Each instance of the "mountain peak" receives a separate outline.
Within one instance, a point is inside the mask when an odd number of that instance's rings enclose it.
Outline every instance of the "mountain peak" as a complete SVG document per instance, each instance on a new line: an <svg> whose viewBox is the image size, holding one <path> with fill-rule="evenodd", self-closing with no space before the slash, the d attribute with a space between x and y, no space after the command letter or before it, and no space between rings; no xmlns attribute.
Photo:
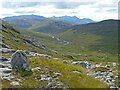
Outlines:
<svg viewBox="0 0 120 90"><path fill-rule="evenodd" d="M51 19L58 20L59 20L70 23L74 25L77 24L83 24L90 23L94 22L94 21L88 18L85 18L81 19L76 16L70 16L64 15L66 16L54 17L55 16L51 17Z"/></svg>

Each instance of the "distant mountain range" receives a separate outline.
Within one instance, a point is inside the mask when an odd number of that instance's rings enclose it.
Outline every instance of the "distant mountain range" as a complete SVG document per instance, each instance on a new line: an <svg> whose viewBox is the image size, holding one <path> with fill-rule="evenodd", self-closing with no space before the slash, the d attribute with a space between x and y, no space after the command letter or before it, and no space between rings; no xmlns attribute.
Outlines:
<svg viewBox="0 0 120 90"><path fill-rule="evenodd" d="M8 22L9 23L10 23L14 26L26 28L29 28L33 26L46 19L46 18L42 16L32 15L22 15L20 16L15 16L3 18L3 20Z"/></svg>
<svg viewBox="0 0 120 90"><path fill-rule="evenodd" d="M74 16L67 16L55 17L56 16L50 18L54 20L59 20L69 23L74 24L72 25L79 24L83 24L95 22L95 21L92 20L88 18L79 19L78 17Z"/></svg>
<svg viewBox="0 0 120 90"><path fill-rule="evenodd" d="M34 15L22 15L20 16L15 16L3 18L3 20L7 21L8 22L9 22L15 26L19 27L28 28L29 28L35 25L35 26L39 24L40 22L45 21L43 22L47 21L48 23L48 19L50 22L50 20L54 21L55 20L57 22L62 22L74 25L79 24L83 24L95 22L96 21L94 21L90 19L85 18L83 19L79 19L79 18L75 16L71 17L73 16L68 16L54 17L47 18L42 16Z"/></svg>

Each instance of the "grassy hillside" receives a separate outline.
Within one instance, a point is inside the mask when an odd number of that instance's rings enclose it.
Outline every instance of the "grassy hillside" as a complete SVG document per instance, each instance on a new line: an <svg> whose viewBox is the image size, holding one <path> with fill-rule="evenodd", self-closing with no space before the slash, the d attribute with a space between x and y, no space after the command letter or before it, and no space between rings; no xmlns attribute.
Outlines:
<svg viewBox="0 0 120 90"><path fill-rule="evenodd" d="M78 25L74 26L68 30L66 30L62 32L59 33L59 37L60 37L71 42L72 44L72 45L83 48L86 48L90 50L98 51L117 54L118 53L117 49L118 51L118 21L116 20L105 20L107 21L97 22L99 23L94 23L83 25Z"/></svg>
<svg viewBox="0 0 120 90"><path fill-rule="evenodd" d="M12 48L16 50L20 50L18 49L22 50L26 50L24 51L28 52L32 50L40 53L49 53L47 54L51 53L50 54L53 52L46 52L45 50L41 50L43 49L37 47L32 44L26 43L26 40L29 40L31 38L35 38L31 36L30 35L29 33L27 34L26 35L18 31L20 30L16 30L14 27L7 23L6 22L2 21L1 27L2 27L1 31L2 37L3 35L2 40L3 42ZM42 33L41 36L42 38ZM28 35L29 34L29 37ZM34 34L33 35L34 37Z"/></svg>
<svg viewBox="0 0 120 90"><path fill-rule="evenodd" d="M54 33L58 31L58 30L62 30L67 28L73 25L62 21L57 20L53 20L49 19L44 21L43 21L38 24L37 25L30 28L28 29L33 30L38 32L42 32L49 33L54 32Z"/></svg>
<svg viewBox="0 0 120 90"><path fill-rule="evenodd" d="M19 24L19 20L20 20L20 24L22 20L22 24L26 26L27 27L21 27L23 26L18 27L18 25L17 25L13 27L18 30L23 34L27 34L25 35L31 36L38 39L42 42L50 46L50 47L60 51L69 52L69 51L72 52L78 53L82 51L101 51L102 53L106 53L117 54L118 52L118 27L117 25L119 21L115 20L107 20L96 23L93 23L81 25L76 25L72 26L71 24L63 22L63 21L56 20L46 19L43 17L39 17L32 15L34 16L22 16L18 18L19 17L13 17L13 19L10 18L10 21L12 22L9 22L9 18L6 19L9 23L13 24L13 21L15 24ZM55 36L62 39L70 42L69 46L68 44L67 46L62 44L61 42L51 38L48 34L49 33L55 34ZM30 23L29 25L23 24L25 23Z"/></svg>
<svg viewBox="0 0 120 90"><path fill-rule="evenodd" d="M18 30L21 34L26 36L35 38L46 45L50 48L59 52L59 54L51 54L54 55L57 57L63 57L63 55L73 55L78 56L76 55L80 53L83 54L87 54L91 56L86 59L91 60L88 58L91 58L95 60L97 59L96 57L98 56L98 52L101 53L102 56L105 57L104 53L110 57L112 59L108 59L110 62L110 60L115 61L117 60L117 55L114 56L113 54L118 53L117 50L117 28L116 24L111 23L111 27L112 28L108 29L110 26L107 27L105 24L100 24L105 22L101 22L99 23L90 24L84 25L79 25L75 26L68 30L60 32L61 33L53 35L56 37L56 38L54 38L53 38L48 34L39 32L35 32L31 30L22 28L14 27L14 28ZM58 38L61 38L59 39L69 41L69 44L66 45L61 41L56 40L57 37ZM97 31L94 27L98 28L97 27L97 26L99 27ZM95 58L90 55L94 54ZM109 22L107 21L106 21L107 24ZM42 51L36 50L40 52ZM46 52L50 54L52 53ZM112 53L111 54L111 55L108 54ZM113 58L116 57L116 59ZM114 22L116 22L115 20ZM105 28L106 26L106 30ZM45 51L44 53L46 53ZM9 43L9 40L8 41Z"/></svg>

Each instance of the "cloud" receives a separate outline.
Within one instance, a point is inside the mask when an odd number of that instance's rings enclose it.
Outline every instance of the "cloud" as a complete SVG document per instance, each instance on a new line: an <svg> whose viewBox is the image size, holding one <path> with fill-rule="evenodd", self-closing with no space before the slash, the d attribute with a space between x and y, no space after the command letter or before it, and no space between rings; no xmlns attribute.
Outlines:
<svg viewBox="0 0 120 90"><path fill-rule="evenodd" d="M79 7L81 5L88 5L94 3L92 2L53 2L55 3L51 3L58 9L75 9Z"/></svg>
<svg viewBox="0 0 120 90"><path fill-rule="evenodd" d="M2 15L1 13L0 17L4 17L18 15L28 15L32 14L46 16L44 17L59 16L67 15L70 16L76 16L80 18L90 18L94 20L112 19L117 19L118 3L119 0L50 0L52 1L48 0L29 0L29 3L28 0L11 0L13 1L7 0L3 0L2 5L2 7L0 7L0 10L2 10Z"/></svg>
<svg viewBox="0 0 120 90"><path fill-rule="evenodd" d="M33 10L34 11L16 11L14 12L20 14L18 13L23 14L26 13L24 14L31 13L37 13L37 12Z"/></svg>
<svg viewBox="0 0 120 90"><path fill-rule="evenodd" d="M95 2L3 2L2 4L3 8L22 8L29 7L42 6L46 5L45 6L47 5L52 5L56 7L54 8L63 9L73 9L74 7L74 9L81 5L85 5L92 4ZM6 3L7 3L7 4L6 5Z"/></svg>
<svg viewBox="0 0 120 90"><path fill-rule="evenodd" d="M118 12L118 9L111 9L107 10L107 12L113 13L116 12L114 13Z"/></svg>
<svg viewBox="0 0 120 90"><path fill-rule="evenodd" d="M3 2L2 5L3 8L20 8L29 7L33 7L39 4L36 2ZM7 4L6 5L6 3L7 3Z"/></svg>

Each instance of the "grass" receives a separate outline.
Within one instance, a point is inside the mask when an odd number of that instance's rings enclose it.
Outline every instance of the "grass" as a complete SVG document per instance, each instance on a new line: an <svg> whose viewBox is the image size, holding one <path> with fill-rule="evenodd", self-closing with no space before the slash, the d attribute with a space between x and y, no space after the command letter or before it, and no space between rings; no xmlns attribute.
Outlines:
<svg viewBox="0 0 120 90"><path fill-rule="evenodd" d="M16 73L17 73L21 76L23 77L32 75L33 73L31 69L27 69L21 68L17 70Z"/></svg>
<svg viewBox="0 0 120 90"><path fill-rule="evenodd" d="M76 29L69 29L57 34L57 36L58 36L68 41L70 41L73 46L78 47L79 47L79 50L81 50L80 48L81 46L85 48L87 48L88 51L96 51L101 50L101 52L105 53L109 53L114 54L114 55L118 53L118 33L117 26L118 25L114 24L109 27L102 25L104 26L96 26L97 24L95 25L87 25L89 26L85 25L87 26L84 25L80 27L79 26L73 27Z"/></svg>
<svg viewBox="0 0 120 90"><path fill-rule="evenodd" d="M33 74L33 75L32 75L30 76L24 77L24 81L23 79L22 82L20 86L15 86L18 88L23 87L21 88L25 87L23 88L37 87L41 87L46 85L46 83L42 81L36 81L33 77L33 76L34 75L40 76L41 72L45 70L46 67L48 67L48 70L53 72L59 72L63 75L59 78L61 79L59 80L63 82L65 86L67 86L71 88L107 88L107 86L104 82L97 80L92 77L86 75L87 71L87 70L79 66L64 64L63 61L59 61L50 59L42 58L31 58L29 61L31 67L30 67L31 69L37 67L35 66L40 66L41 68L41 70L39 71L33 71ZM3 88L7 88L12 87L10 88L14 87L9 84L11 82L5 81L1 81L3 82L2 85L3 83ZM76 74L71 71L76 71L74 70L82 72L80 74ZM22 79L23 77L19 77L21 76L18 77Z"/></svg>
<svg viewBox="0 0 120 90"><path fill-rule="evenodd" d="M82 88L87 87L104 87L105 85L105 83L103 84L104 86L102 86L102 83L100 81L96 80L92 77L86 76L86 73L87 71L79 66L69 65L65 65L67 64L62 63L62 61L58 61L49 59L46 59L34 58L29 61L33 61L35 62L34 65L40 65L42 68L47 66L49 69L49 70L57 72L61 72L62 74L61 81L65 82L70 88L80 88L84 87ZM74 70L79 71L82 73L80 74L75 74L71 71L75 71ZM94 82L93 83L97 82L96 85L92 86L91 84L90 86L90 82ZM81 86L80 84L81 82Z"/></svg>

